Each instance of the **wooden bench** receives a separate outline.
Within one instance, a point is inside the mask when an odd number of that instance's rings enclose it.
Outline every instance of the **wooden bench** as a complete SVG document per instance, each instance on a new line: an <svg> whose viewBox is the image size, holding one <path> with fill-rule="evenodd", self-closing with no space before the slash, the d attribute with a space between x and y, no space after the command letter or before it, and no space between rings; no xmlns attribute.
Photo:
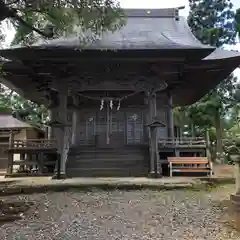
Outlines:
<svg viewBox="0 0 240 240"><path fill-rule="evenodd" d="M211 177L213 173L212 164L208 159L207 157L168 157L168 160L170 172L170 177L172 177L174 172L192 172L190 173L199 172L199 173L204 172L209 173L209 174Z"/></svg>

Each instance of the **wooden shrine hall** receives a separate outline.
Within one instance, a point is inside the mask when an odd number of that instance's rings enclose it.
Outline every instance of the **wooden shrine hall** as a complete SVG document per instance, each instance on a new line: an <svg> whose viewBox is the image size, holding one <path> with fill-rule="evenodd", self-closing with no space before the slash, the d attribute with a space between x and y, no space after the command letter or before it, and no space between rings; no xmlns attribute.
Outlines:
<svg viewBox="0 0 240 240"><path fill-rule="evenodd" d="M7 60L3 62L4 75L0 80L7 86L35 102L43 104L51 110L51 118L52 138L56 139L58 151L61 156L61 175L69 177L110 176L162 176L164 161L170 156L178 156L186 152L191 152L200 156L205 154L206 147L204 140L194 139L181 139L177 134L173 121L172 106L177 105L183 106L194 103L228 76L240 63L240 52L228 51L201 44L192 34L185 18L180 16L178 9L172 9L124 9L126 23L123 27L115 32L105 32L94 41L82 45L78 37L72 37L49 40L40 40L29 47L17 46L7 49L0 50L0 56Z"/></svg>

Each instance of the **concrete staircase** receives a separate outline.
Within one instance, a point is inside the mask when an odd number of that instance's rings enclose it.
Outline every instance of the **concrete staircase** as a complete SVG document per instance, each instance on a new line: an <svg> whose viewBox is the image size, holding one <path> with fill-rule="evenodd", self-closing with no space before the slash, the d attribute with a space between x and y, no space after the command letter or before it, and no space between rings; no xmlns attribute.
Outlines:
<svg viewBox="0 0 240 240"><path fill-rule="evenodd" d="M149 157L148 148L139 146L130 146L119 148L110 148L82 147L72 147L69 151L68 159L67 163L66 168L67 177L134 177L147 176L148 172L148 163Z"/></svg>

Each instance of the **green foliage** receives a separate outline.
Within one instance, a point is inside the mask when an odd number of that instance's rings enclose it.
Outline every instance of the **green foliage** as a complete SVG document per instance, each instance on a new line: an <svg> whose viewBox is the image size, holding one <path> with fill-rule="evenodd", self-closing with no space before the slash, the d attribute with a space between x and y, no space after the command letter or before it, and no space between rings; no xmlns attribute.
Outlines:
<svg viewBox="0 0 240 240"><path fill-rule="evenodd" d="M190 0L190 12L188 22L194 34L199 40L205 44L209 44L213 46L220 47L226 44L231 44L235 42L236 32L234 25L234 12L232 3L228 0L208 0L204 1L196 0ZM222 117L235 103L235 97L234 97L237 79L231 75L221 83L207 95L205 96L198 102L189 107L189 115L197 125L204 127L214 126L214 117L218 116Z"/></svg>
<svg viewBox="0 0 240 240"><path fill-rule="evenodd" d="M234 24L234 20L235 14L233 10L233 4L228 0L189 0L190 11L188 19L188 22L194 34L202 43L207 44L218 47L227 44L231 44L235 42L236 30Z"/></svg>
<svg viewBox="0 0 240 240"><path fill-rule="evenodd" d="M0 49L2 47L5 39L5 34L3 30L3 27L0 21Z"/></svg>
<svg viewBox="0 0 240 240"><path fill-rule="evenodd" d="M237 78L231 75L220 84L219 84L217 88L212 90L209 94L205 95L201 100L192 105L187 108L188 115L193 122L197 125L204 128L208 128L214 126L215 126L215 121L218 114L222 118L226 116L236 104L236 86Z"/></svg>
<svg viewBox="0 0 240 240"><path fill-rule="evenodd" d="M233 138L228 138L224 143L224 151L229 158L230 158L232 162L237 162L235 161L239 162L240 160L240 140L239 136L237 136Z"/></svg>
<svg viewBox="0 0 240 240"><path fill-rule="evenodd" d="M235 24L236 31L239 37L240 34L240 9L237 9L234 17L235 23Z"/></svg>
<svg viewBox="0 0 240 240"><path fill-rule="evenodd" d="M12 22L15 27L17 33L13 42L15 44L23 41L25 43L31 43L41 36L48 38L52 38L64 35L65 34L70 34L77 33L76 27L80 27L82 32L91 30L91 38L93 38L106 30L114 31L124 24L123 17L122 19L123 14L118 3L114 0L61 0L63 1L55 0L27 0L13 1L7 4L0 0L0 4L4 4L0 10L1 20L8 19ZM2 12L5 7L7 11Z"/></svg>
<svg viewBox="0 0 240 240"><path fill-rule="evenodd" d="M33 125L38 127L42 127L46 122L48 119L47 109L43 106L37 104L25 99L19 95L7 88L2 85L1 84L0 101L0 111L3 112L7 110L7 109L11 109L12 111L13 116L21 120L26 121Z"/></svg>
<svg viewBox="0 0 240 240"><path fill-rule="evenodd" d="M221 47L227 44L234 44L235 42L237 32L235 23L238 16L234 13L231 1L227 0L189 0L190 8L190 13L188 18L188 22L194 34L202 43L211 45L217 47ZM214 155L221 154L223 150L222 139L224 134L223 127L228 125L230 129L230 121L227 122L225 119L228 114L232 112L232 108L236 105L237 100L236 96L237 92L237 79L232 74L229 77L219 84L216 88L212 90L196 103L184 109L186 110L188 116L195 126L205 131L211 129L215 129L214 135L210 136L212 143L216 142L216 144L212 144L212 148Z"/></svg>
<svg viewBox="0 0 240 240"><path fill-rule="evenodd" d="M180 107L176 107L173 109L173 113L174 121L175 125L180 126L181 126L185 125L189 123L189 119L186 112L184 108Z"/></svg>

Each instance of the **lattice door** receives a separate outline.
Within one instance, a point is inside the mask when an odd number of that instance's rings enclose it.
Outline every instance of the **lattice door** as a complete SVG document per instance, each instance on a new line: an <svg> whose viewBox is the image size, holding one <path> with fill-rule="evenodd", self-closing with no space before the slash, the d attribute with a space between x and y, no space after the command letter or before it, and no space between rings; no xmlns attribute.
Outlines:
<svg viewBox="0 0 240 240"><path fill-rule="evenodd" d="M134 144L141 143L143 140L143 117L141 112L133 112L131 113L127 113L127 143L130 144Z"/></svg>

